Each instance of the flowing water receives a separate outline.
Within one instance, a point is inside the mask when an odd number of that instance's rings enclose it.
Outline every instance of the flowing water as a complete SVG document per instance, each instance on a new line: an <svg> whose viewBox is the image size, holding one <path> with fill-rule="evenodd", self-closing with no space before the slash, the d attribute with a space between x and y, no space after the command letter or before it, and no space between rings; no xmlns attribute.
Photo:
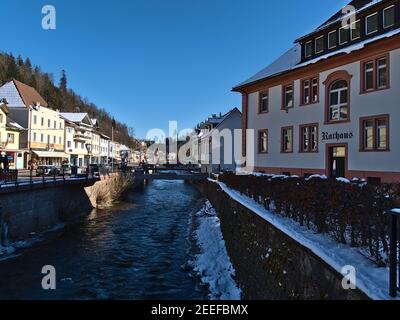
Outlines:
<svg viewBox="0 0 400 320"><path fill-rule="evenodd" d="M17 257L0 262L0 299L207 299L208 291L193 274L188 266L194 255L193 244L191 239L192 217L205 202L195 188L183 182L177 181L153 181L140 191L129 194L125 202L109 210L93 210L85 220L66 227L41 243L31 247ZM41 284L43 276L40 271L45 264L56 268L57 290L43 290Z"/></svg>

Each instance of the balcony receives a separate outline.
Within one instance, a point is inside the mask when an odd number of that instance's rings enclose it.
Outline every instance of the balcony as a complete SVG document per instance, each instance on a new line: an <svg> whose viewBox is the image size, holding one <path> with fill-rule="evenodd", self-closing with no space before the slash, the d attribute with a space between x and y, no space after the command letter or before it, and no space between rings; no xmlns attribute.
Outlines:
<svg viewBox="0 0 400 320"><path fill-rule="evenodd" d="M78 141L87 142L85 141L90 141L91 139L92 138L88 135L83 133L75 133L74 136L74 140Z"/></svg>

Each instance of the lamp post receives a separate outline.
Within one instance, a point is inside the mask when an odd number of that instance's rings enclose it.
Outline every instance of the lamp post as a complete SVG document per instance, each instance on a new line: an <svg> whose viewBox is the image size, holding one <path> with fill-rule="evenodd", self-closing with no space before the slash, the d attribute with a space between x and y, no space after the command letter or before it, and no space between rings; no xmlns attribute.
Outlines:
<svg viewBox="0 0 400 320"><path fill-rule="evenodd" d="M400 281L400 265L399 267L400 259L400 251L398 255L397 244L398 246L398 219L400 216L400 209L394 209L390 212L391 214L391 225L390 248L390 284L389 293L391 297L396 298L399 290L400 290L399 279Z"/></svg>
<svg viewBox="0 0 400 320"><path fill-rule="evenodd" d="M90 143L86 143L85 146L88 153L88 158L87 169L87 173L89 177L89 169L90 159L91 145Z"/></svg>

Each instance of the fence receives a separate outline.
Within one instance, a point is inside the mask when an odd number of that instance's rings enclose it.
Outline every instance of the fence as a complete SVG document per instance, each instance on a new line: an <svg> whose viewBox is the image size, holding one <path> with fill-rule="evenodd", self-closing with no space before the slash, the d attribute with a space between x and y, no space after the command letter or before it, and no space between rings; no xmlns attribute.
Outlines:
<svg viewBox="0 0 400 320"><path fill-rule="evenodd" d="M353 247L359 247L361 252L380 266L387 266L389 263L391 222L389 213L392 209L399 206L400 184L369 184L365 182L355 181L346 183L332 179L313 178L309 179L266 176L243 176L226 173L219 176L219 180L228 186L253 199L274 213L293 219L301 225L320 233L328 234L340 243L349 244Z"/></svg>

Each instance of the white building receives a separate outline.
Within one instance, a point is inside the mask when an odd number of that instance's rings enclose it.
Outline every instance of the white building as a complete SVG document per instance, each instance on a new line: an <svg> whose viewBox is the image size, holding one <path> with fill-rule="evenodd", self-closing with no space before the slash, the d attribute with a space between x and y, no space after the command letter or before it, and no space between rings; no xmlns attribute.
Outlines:
<svg viewBox="0 0 400 320"><path fill-rule="evenodd" d="M342 28L341 10L314 31L295 41L295 45L273 63L233 89L242 94L243 128L254 130L254 146L243 133L243 145L248 162L247 167L261 172L307 176L313 174L325 174L330 177L365 178L378 179L382 181L400 181L400 127L397 123L400 118L399 102L400 98L400 4L398 0L373 1L351 1L356 10L354 21L349 28ZM254 163L249 162L254 157Z"/></svg>
<svg viewBox="0 0 400 320"><path fill-rule="evenodd" d="M87 113L61 113L62 118L65 119L66 126L65 133L66 131L65 151L67 154L71 165L80 167L82 169L86 168L91 163L92 153L92 133L94 130L92 122Z"/></svg>
<svg viewBox="0 0 400 320"><path fill-rule="evenodd" d="M236 107L223 115L213 115L199 125L196 129L199 140L198 149L202 172L211 173L219 172L222 170L236 171L237 162L235 158L235 153L234 140L235 130L241 129L241 113ZM225 135L228 138L224 138Z"/></svg>

